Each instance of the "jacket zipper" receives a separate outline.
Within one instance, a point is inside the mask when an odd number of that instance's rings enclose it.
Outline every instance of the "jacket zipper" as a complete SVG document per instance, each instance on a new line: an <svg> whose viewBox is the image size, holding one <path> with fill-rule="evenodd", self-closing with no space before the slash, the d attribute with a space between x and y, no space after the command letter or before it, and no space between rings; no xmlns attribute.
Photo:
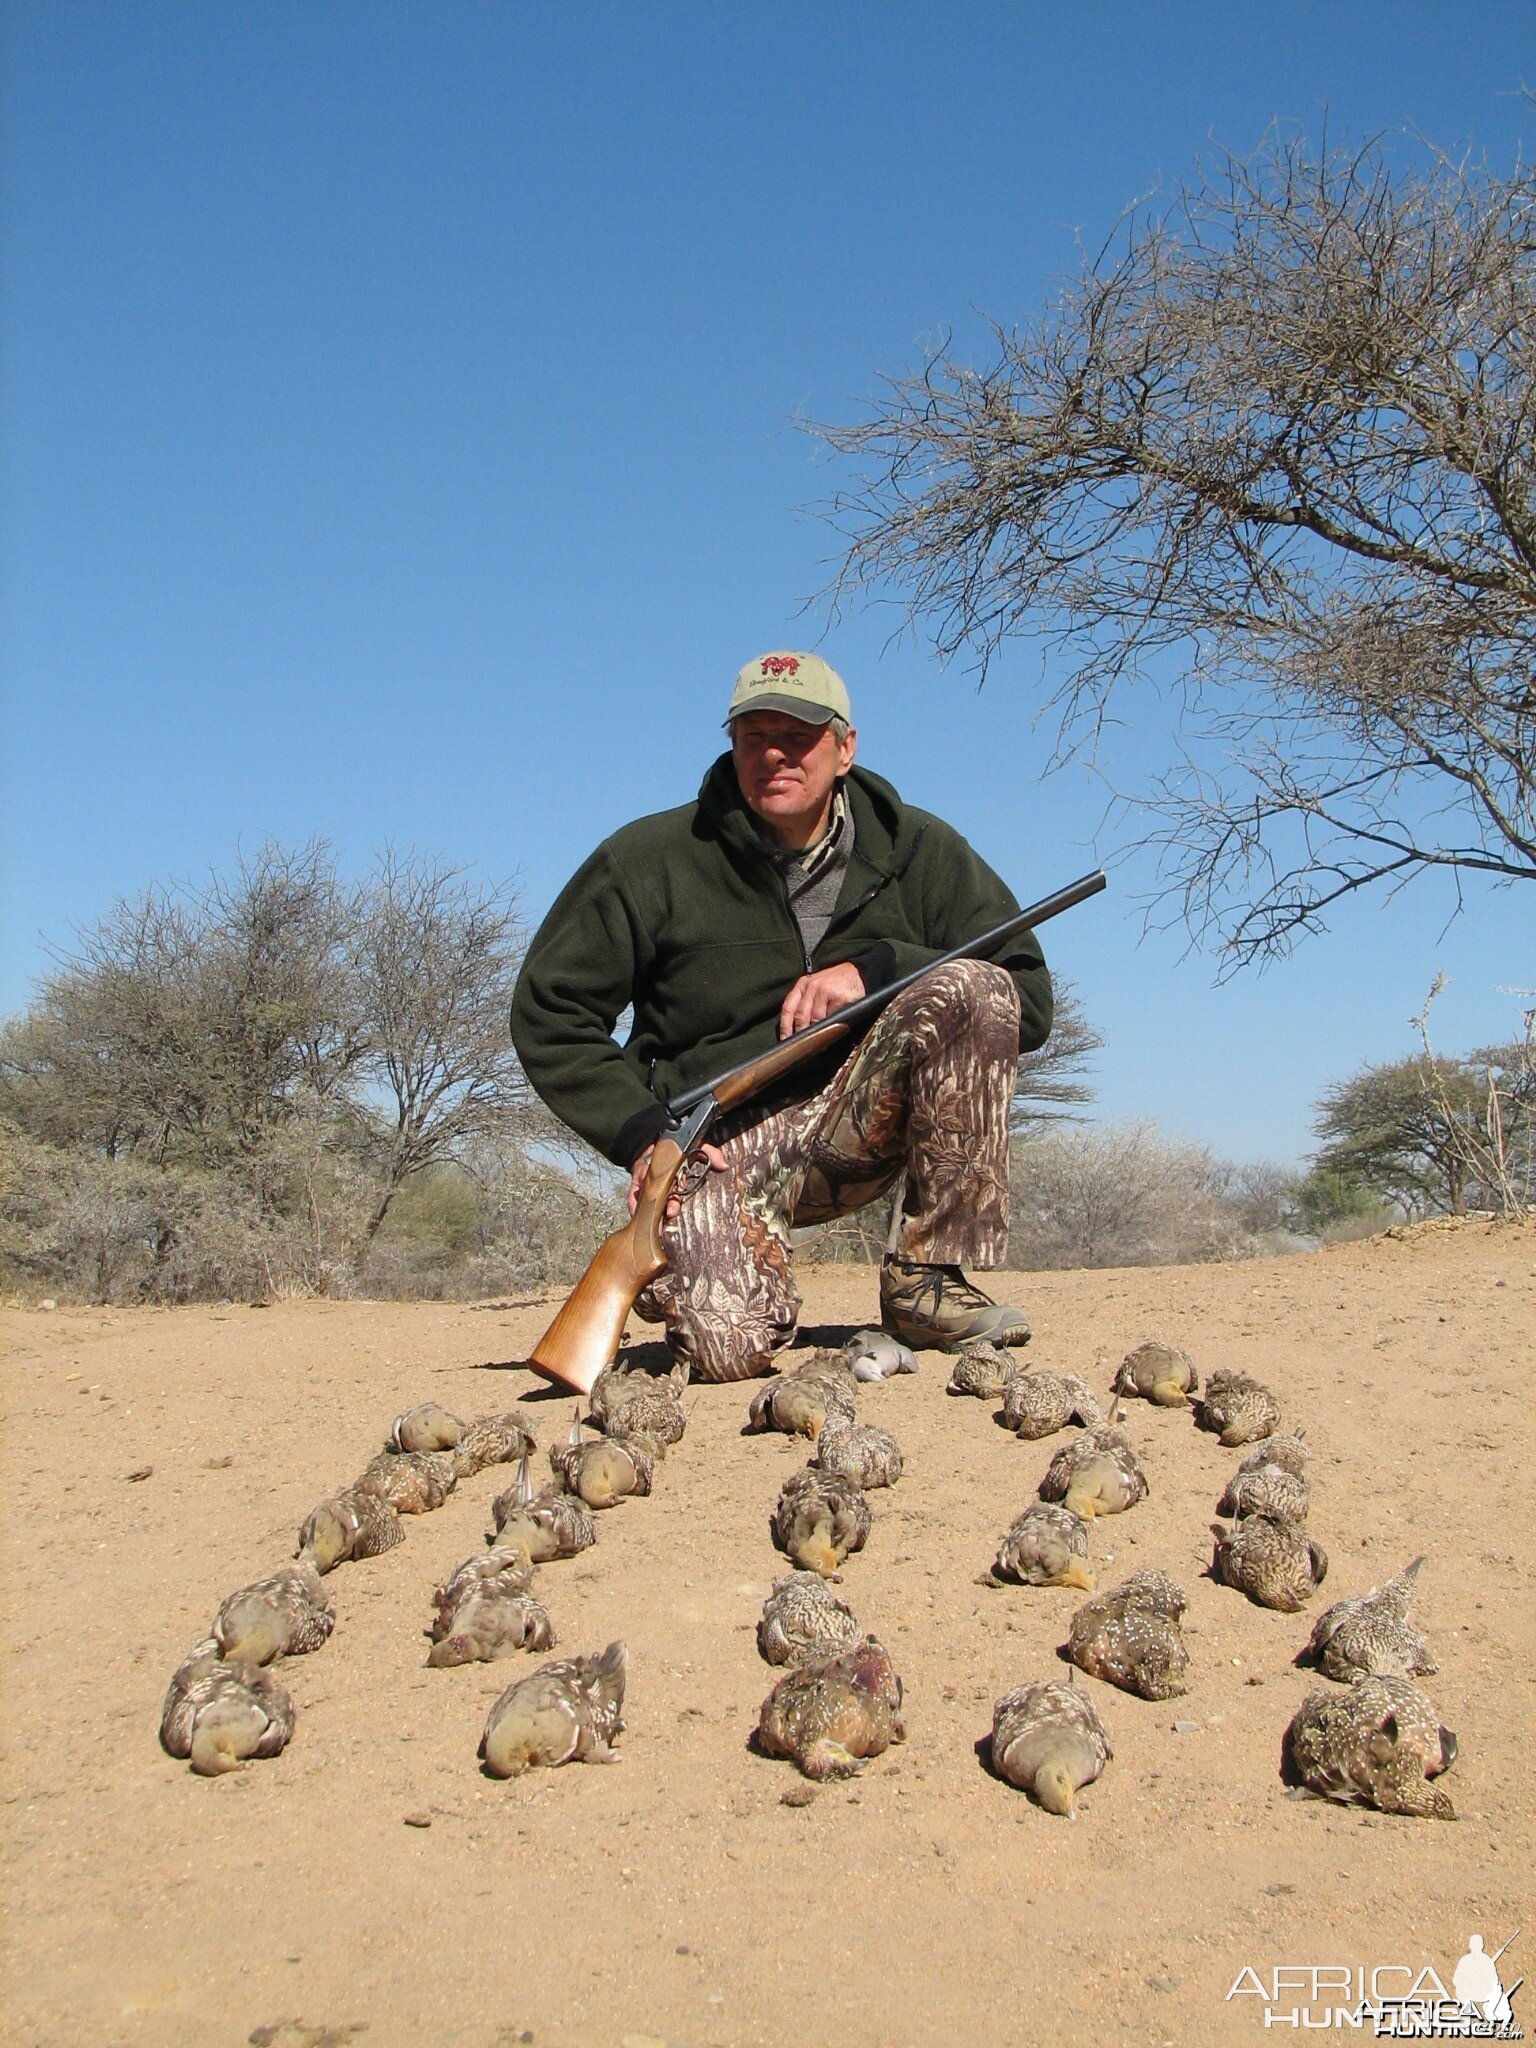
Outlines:
<svg viewBox="0 0 1536 2048"><path fill-rule="evenodd" d="M877 880L860 896L844 910L835 914L829 922L821 942L826 939L837 925L853 917L891 883L900 880L912 863L927 829L925 825L918 828L906 857L899 867L886 871L876 870ZM815 972L811 953L805 947L803 935L790 898L787 878L775 863L767 862L779 883L785 910L807 973ZM864 858L867 866L875 866L864 856L860 856L856 843L851 858Z"/></svg>
<svg viewBox="0 0 1536 2048"><path fill-rule="evenodd" d="M877 870L877 880L841 912L836 913L829 922L822 943L836 927L854 916L891 883L900 880L913 862L927 825L918 828L905 859L898 868L886 871ZM860 858L856 844L853 857Z"/></svg>
<svg viewBox="0 0 1536 2048"><path fill-rule="evenodd" d="M786 913L794 933L797 945L804 962L804 968L807 973L814 971L810 953L806 950L803 931L795 914L789 892L787 875L774 864L774 871L780 883Z"/></svg>

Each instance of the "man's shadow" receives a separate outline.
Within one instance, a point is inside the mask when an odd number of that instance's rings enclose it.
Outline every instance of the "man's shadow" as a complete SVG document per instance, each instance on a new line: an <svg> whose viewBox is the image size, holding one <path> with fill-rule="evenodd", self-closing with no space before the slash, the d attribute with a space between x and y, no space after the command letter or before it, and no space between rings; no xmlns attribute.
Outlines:
<svg viewBox="0 0 1536 2048"><path fill-rule="evenodd" d="M618 1356L627 1369L642 1371L659 1378L668 1377L674 1362L665 1343L658 1339L622 1345ZM862 1325L829 1323L799 1328L793 1341L793 1350L816 1349L838 1350ZM571 1399L571 1390L541 1381L518 1397L521 1401L534 1402ZM493 1372L527 1370L527 1361L521 1358L482 1361L475 1369ZM787 1361L790 1354L788 1349L779 1356Z"/></svg>

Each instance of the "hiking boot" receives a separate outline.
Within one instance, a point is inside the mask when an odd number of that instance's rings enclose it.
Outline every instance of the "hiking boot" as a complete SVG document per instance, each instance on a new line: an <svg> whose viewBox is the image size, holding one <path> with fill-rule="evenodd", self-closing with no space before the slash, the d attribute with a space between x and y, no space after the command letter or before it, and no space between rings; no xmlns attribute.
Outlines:
<svg viewBox="0 0 1536 2048"><path fill-rule="evenodd" d="M895 1258L885 1260L880 1271L881 1326L910 1347L954 1351L967 1341L983 1339L997 1345L1023 1345L1031 1336L1029 1321L1020 1309L995 1303L964 1276L958 1265L924 1265Z"/></svg>

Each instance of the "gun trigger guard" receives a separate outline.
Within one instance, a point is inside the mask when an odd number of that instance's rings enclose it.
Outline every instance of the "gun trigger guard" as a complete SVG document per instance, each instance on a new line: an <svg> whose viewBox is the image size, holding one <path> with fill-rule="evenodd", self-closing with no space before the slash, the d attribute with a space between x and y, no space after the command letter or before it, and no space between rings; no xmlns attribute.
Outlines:
<svg viewBox="0 0 1536 2048"><path fill-rule="evenodd" d="M704 1181L711 1170L710 1162L704 1152L698 1151L687 1155L674 1183L673 1193L678 1199L682 1200L693 1194Z"/></svg>

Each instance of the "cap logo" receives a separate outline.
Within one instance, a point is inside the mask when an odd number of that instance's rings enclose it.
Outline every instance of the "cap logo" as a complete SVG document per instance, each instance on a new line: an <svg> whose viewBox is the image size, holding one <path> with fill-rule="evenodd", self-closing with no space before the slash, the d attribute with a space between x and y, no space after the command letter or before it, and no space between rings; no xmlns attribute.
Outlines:
<svg viewBox="0 0 1536 2048"><path fill-rule="evenodd" d="M799 663L798 658L792 655L775 655L762 658L761 667L764 674L777 677L785 675L794 676L798 673Z"/></svg>

